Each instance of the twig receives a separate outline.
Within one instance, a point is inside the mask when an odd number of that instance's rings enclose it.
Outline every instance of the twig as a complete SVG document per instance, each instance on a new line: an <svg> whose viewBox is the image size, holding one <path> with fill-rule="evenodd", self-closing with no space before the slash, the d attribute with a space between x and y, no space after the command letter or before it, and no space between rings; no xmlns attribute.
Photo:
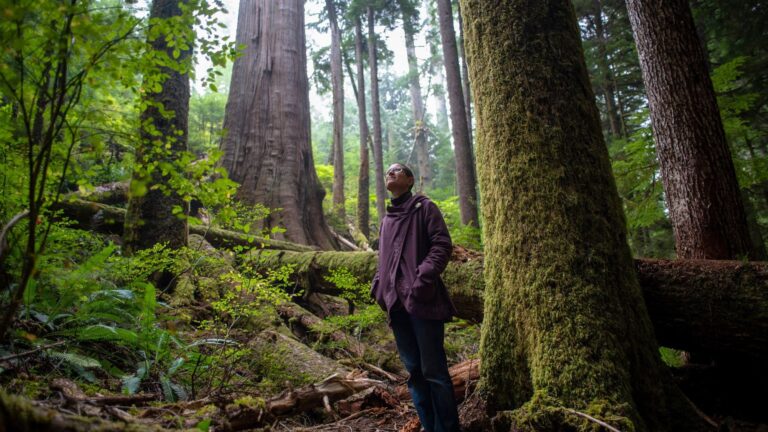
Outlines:
<svg viewBox="0 0 768 432"><path fill-rule="evenodd" d="M0 262L2 262L6 247L6 243L5 239L7 235L11 228L25 217L29 216L29 210L24 210L13 217L2 229L0 233Z"/></svg>
<svg viewBox="0 0 768 432"><path fill-rule="evenodd" d="M693 409L696 414L700 416L703 420L712 426L719 429L719 425L713 420L701 411L687 396L683 394L683 398L688 402Z"/></svg>
<svg viewBox="0 0 768 432"><path fill-rule="evenodd" d="M568 408L562 408L568 412L580 416L596 423L604 427L613 432L621 432L620 430L610 425L605 422L595 418L587 414Z"/></svg>
<svg viewBox="0 0 768 432"><path fill-rule="evenodd" d="M51 348L62 345L66 343L66 341L60 341L54 343L38 347L34 349L28 351L7 356L0 358L0 362L4 362L29 355Z"/></svg>
<svg viewBox="0 0 768 432"><path fill-rule="evenodd" d="M376 366L369 363L362 363L363 367L377 374L385 377L394 382L400 382L404 380L404 377L398 375L393 373L388 372Z"/></svg>

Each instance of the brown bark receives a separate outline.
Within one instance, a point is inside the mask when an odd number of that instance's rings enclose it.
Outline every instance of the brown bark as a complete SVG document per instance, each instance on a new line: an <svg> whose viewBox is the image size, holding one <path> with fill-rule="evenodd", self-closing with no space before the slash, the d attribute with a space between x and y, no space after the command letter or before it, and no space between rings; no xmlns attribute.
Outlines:
<svg viewBox="0 0 768 432"><path fill-rule="evenodd" d="M667 203L674 232L678 257L686 259L735 259L750 255L752 251L744 210L732 160L720 117L712 84L708 74L706 54L699 41L688 2L684 0L628 0L627 5L649 102L652 123Z"/></svg>
<svg viewBox="0 0 768 432"><path fill-rule="evenodd" d="M431 188L432 180L431 166L429 160L429 154L427 144L427 138L426 127L424 122L425 112L423 104L414 39L415 32L413 20L410 9L401 3L403 25L406 47L406 52L409 69L408 75L413 117L414 149L416 151L418 180L416 189L420 191Z"/></svg>
<svg viewBox="0 0 768 432"><path fill-rule="evenodd" d="M229 132L222 142L223 157L222 164L229 172L232 179L240 183L238 198L245 203L260 204L273 209L281 209L253 227L258 230L282 227L286 232L275 237L306 245L316 245L323 249L337 249L338 245L325 221L322 209L324 191L315 173L310 137L310 122L304 22L304 2L300 0L275 2L267 0L245 0L240 3L237 36L237 43L246 46L244 53L234 63L229 97L223 127Z"/></svg>
<svg viewBox="0 0 768 432"><path fill-rule="evenodd" d="M379 221L383 220L385 213L386 191L384 180L383 155L382 146L382 132L380 108L379 91L377 50L376 37L374 30L375 14L373 7L369 6L367 9L368 19L368 45L370 76L371 98L372 123L373 129L373 150L376 180L375 184L376 196L376 204Z"/></svg>
<svg viewBox="0 0 768 432"><path fill-rule="evenodd" d="M453 15L450 0L437 0L438 14L444 61L446 71L447 87L449 99L454 149L461 221L465 225L479 226L477 203L477 193L474 160L466 114L456 41L456 37L453 24Z"/></svg>
<svg viewBox="0 0 768 432"><path fill-rule="evenodd" d="M357 222L358 228L367 239L370 235L369 222L369 156L367 143L369 139L369 135L366 112L365 91L363 42L362 27L361 19L358 15L355 19L355 53L357 68L357 96L358 112L360 132L360 164L358 178L358 185Z"/></svg>
<svg viewBox="0 0 768 432"><path fill-rule="evenodd" d="M144 101L147 106L141 114L140 139L136 156L137 163L133 173L131 190L144 189L145 193L129 195L124 238L124 253L130 254L138 250L149 248L158 243L165 243L172 248L186 246L188 231L186 219L180 217L188 212L188 204L171 186L167 191L156 186L169 186L171 174L163 174L158 165L163 162L173 162L187 147L190 88L188 71L192 48L192 24L190 16L184 34L181 38L162 33L147 41L153 50L163 53L170 59L174 59L173 52L183 45L190 47L181 51L178 57L178 69L164 66L149 74L145 81ZM149 18L156 19L168 19L181 16L183 12L180 5L189 1L165 0L153 0ZM161 79L161 89L157 92L151 90L158 73L166 75ZM183 209L180 216L175 213L177 207ZM168 118L166 112L171 112L172 116ZM169 47L171 41L178 43Z"/></svg>
<svg viewBox="0 0 768 432"><path fill-rule="evenodd" d="M601 83L611 135L616 138L623 137L620 117L616 107L615 96L616 91L614 81L613 74L610 69L607 52L607 45L606 31L602 15L602 0L593 0L593 15L597 44L598 52L597 61L601 76Z"/></svg>
<svg viewBox="0 0 768 432"><path fill-rule="evenodd" d="M332 192L333 211L342 223L345 219L344 170L343 130L344 126L344 92L341 47L341 37L334 0L326 0L326 5L331 31L331 66L333 113L333 133L332 158L334 169L333 187Z"/></svg>
<svg viewBox="0 0 768 432"><path fill-rule="evenodd" d="M467 126L469 134L469 141L471 147L473 144L473 128L471 103L472 102L468 68L464 46L464 40L463 23L460 9L460 3L457 3L457 14L460 34L459 35L458 48L461 67L463 92L465 109L467 121Z"/></svg>

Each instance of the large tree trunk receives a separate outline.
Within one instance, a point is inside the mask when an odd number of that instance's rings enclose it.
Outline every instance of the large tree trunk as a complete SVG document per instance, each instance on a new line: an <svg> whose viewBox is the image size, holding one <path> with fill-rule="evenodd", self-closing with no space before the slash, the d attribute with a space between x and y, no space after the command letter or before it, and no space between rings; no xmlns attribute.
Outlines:
<svg viewBox="0 0 768 432"><path fill-rule="evenodd" d="M256 230L283 227L286 233L274 235L278 238L308 245L316 245L324 249L336 249L338 245L325 221L322 209L322 202L325 192L320 184L315 171L310 140L310 122L304 22L304 2L300 0L289 0L277 2L266 0L243 0L240 4L237 35L237 43L246 46L244 53L234 63L229 97L223 127L229 132L222 142L223 166L229 171L231 178L241 184L238 194L239 200L251 204L261 204L269 208L281 209L264 220L255 222Z"/></svg>
<svg viewBox="0 0 768 432"><path fill-rule="evenodd" d="M334 172L332 195L333 211L342 223L345 221L344 168L343 130L344 126L344 91L342 65L341 38L334 0L326 0L326 7L330 24L331 36L331 65L333 112L333 133L332 156Z"/></svg>
<svg viewBox="0 0 768 432"><path fill-rule="evenodd" d="M479 226L475 169L472 148L469 135L462 84L453 20L453 15L450 0L437 0L438 14L449 99L453 141L454 147L461 222L465 225Z"/></svg>
<svg viewBox="0 0 768 432"><path fill-rule="evenodd" d="M127 254L151 247L158 243L165 243L172 248L186 246L188 233L186 218L181 218L188 210L188 203L169 185L171 174L163 174L158 164L165 162L172 163L179 154L187 150L188 120L190 89L188 70L193 38L191 15L187 13L188 17L184 34L176 37L163 30L148 40L152 50L171 61L178 62L175 68L163 66L145 77L146 89L144 96L146 107L141 115L140 139L136 154L136 164L133 174L127 214L125 221L124 250ZM150 14L151 19L163 20L181 16L183 12L180 5L189 1L165 0L153 0ZM189 48L181 51L178 59L174 60L173 51L186 44ZM160 79L161 84L159 92L152 91L154 81ZM183 209L180 215L176 215L177 208ZM166 112L171 112L172 116L168 117ZM169 47L169 42L176 43Z"/></svg>
<svg viewBox="0 0 768 432"><path fill-rule="evenodd" d="M368 45L370 76L371 96L372 125L373 129L373 149L376 181L375 185L376 191L376 204L379 221L382 221L385 214L386 196L386 190L384 182L383 154L382 147L382 132L380 108L379 95L379 85L377 67L377 51L376 36L374 30L375 15L373 7L369 6L367 11L368 17Z"/></svg>
<svg viewBox="0 0 768 432"><path fill-rule="evenodd" d="M369 158L368 147L369 133L367 121L365 95L363 40L361 19L358 15L355 19L355 53L357 68L357 99L360 134L360 163L358 179L357 225L362 234L367 238L370 236L369 221Z"/></svg>
<svg viewBox="0 0 768 432"><path fill-rule="evenodd" d="M406 52L409 69L408 74L413 119L414 147L417 159L417 171L418 179L416 189L420 191L431 189L432 178L427 139L427 131L424 121L425 113L422 97L414 39L415 32L412 6L401 0L400 2L406 46Z"/></svg>
<svg viewBox="0 0 768 432"><path fill-rule="evenodd" d="M653 330L632 265L621 204L615 185L584 60L574 11L571 2L511 0L503 3L487 0L463 0L467 52L476 105L479 179L484 194L483 207L486 250L485 281L485 317L481 334L481 391L492 410L498 411L494 423L496 430L585 430L594 426L568 409L589 414L623 430L692 431L704 428L660 361Z"/></svg>
<svg viewBox="0 0 768 432"><path fill-rule="evenodd" d="M686 259L733 259L750 255L752 251L744 210L732 160L721 121L713 88L708 72L706 55L699 41L688 2L684 0L628 0L627 5L649 102L652 124L668 208L675 235L677 256Z"/></svg>

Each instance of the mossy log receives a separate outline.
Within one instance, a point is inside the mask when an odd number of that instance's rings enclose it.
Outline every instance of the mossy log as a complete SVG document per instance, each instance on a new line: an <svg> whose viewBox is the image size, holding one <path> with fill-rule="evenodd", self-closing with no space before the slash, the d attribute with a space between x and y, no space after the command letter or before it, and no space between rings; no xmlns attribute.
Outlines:
<svg viewBox="0 0 768 432"><path fill-rule="evenodd" d="M89 201L77 199L63 200L52 207L52 211L61 211L62 216L66 217L76 222L76 227L87 230L108 234L122 235L126 211L125 209ZM264 238L207 226L195 225L189 225L189 234L197 234L202 236L215 247L228 247L239 246L298 251L313 251L313 247L277 240Z"/></svg>
<svg viewBox="0 0 768 432"><path fill-rule="evenodd" d="M759 358L768 358L768 262L748 263L736 261L674 260L635 259L635 265L643 293L659 343L664 346L693 351L741 355ZM261 251L251 251L248 265L257 270L264 270L285 264L296 264L296 281L306 292L339 293L339 289L325 278L331 269L345 268L362 281L371 281L376 269L376 252L317 252L301 253L289 251ZM454 252L454 256L442 275L461 318L480 322L483 311L483 261L481 255L468 258Z"/></svg>
<svg viewBox="0 0 768 432"><path fill-rule="evenodd" d="M147 424L112 422L97 418L65 414L51 409L35 405L30 401L21 397L7 394L0 389L0 432L47 432L112 431L161 431L166 430L156 426Z"/></svg>

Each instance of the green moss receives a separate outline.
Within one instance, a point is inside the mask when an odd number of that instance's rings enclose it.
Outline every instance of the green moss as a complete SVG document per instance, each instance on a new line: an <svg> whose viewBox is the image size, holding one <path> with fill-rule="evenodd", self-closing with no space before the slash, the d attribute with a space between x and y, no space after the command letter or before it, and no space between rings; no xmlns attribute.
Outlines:
<svg viewBox="0 0 768 432"><path fill-rule="evenodd" d="M501 3L488 0L462 0L462 12L465 16L466 45L477 110L477 165L483 200L485 255L485 311L481 339L481 389L492 409L512 412L510 419L525 422L550 422L540 430L573 430L571 417L551 410L552 402L537 395L546 395L563 406L584 412L596 401L606 401L605 412L626 418L639 430L696 430L691 410L675 411L677 395L659 358L653 332L635 274L627 242L624 219L583 58L576 18L570 2L513 0Z"/></svg>
<svg viewBox="0 0 768 432"><path fill-rule="evenodd" d="M636 430L633 423L620 409L629 407L603 400L595 401L588 406L583 412L562 406L560 402L537 391L529 401L519 408L512 411L501 411L493 419L493 428L500 431L533 432L545 431L592 432L601 432L607 430L596 421L603 422L623 432L631 432ZM613 412L618 406L619 412Z"/></svg>

